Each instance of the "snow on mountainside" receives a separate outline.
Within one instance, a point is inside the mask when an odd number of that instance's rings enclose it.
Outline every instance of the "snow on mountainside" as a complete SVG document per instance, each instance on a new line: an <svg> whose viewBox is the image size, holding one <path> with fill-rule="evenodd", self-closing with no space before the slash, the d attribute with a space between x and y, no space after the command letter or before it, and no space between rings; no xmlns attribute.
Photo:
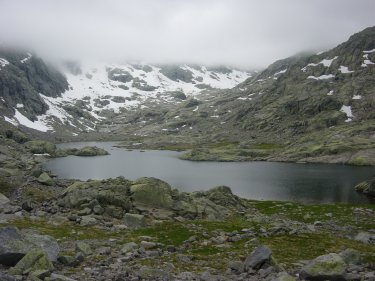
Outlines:
<svg viewBox="0 0 375 281"><path fill-rule="evenodd" d="M13 109L14 116L4 116L5 121L14 124L18 124L44 132L49 131L60 131L67 128L74 135L82 131L94 131L97 123L126 110L134 110L144 107L144 103L168 104L178 103L190 96L198 96L203 90L232 88L252 76L248 72L222 67L189 66L165 65L158 66L143 64L84 64L80 65L67 61L61 69L66 78L69 85L68 89L59 96L50 96L40 92L38 97L49 107L44 114L40 114L32 120L22 113L23 105L21 100ZM19 62L26 65L30 62L31 54L28 53L26 57ZM2 68L8 65L2 62Z"/></svg>

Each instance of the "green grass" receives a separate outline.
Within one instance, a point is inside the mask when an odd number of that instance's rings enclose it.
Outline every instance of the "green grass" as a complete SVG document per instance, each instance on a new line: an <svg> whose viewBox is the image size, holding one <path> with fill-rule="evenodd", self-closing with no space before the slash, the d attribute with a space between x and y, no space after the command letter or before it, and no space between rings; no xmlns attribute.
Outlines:
<svg viewBox="0 0 375 281"><path fill-rule="evenodd" d="M169 244L177 246L181 245L181 244L195 233L191 231L186 227L185 227L183 223L173 222L165 222L155 227L153 227L140 229L132 231L131 236L135 237L140 236L148 236L155 237L158 242L163 244L170 245Z"/></svg>

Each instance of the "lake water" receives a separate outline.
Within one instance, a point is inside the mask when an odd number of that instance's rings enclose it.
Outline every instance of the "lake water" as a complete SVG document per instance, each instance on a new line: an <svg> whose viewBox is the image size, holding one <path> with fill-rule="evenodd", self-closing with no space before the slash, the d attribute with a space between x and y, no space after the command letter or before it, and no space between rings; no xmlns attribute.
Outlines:
<svg viewBox="0 0 375 281"><path fill-rule="evenodd" d="M116 143L87 142L62 144L58 147L70 147L97 146L105 149L111 154L106 156L86 157L71 156L49 160L44 167L62 178L86 180L91 179L103 179L111 177L123 176L128 179L133 180L143 176L154 177L164 180L177 189L188 192L208 189L215 186L224 185L231 187L234 193L245 198L263 200L281 200L311 202L336 202L367 203L371 202L366 196L356 193L353 188L357 183L371 178L375 171L375 167L354 167L341 165L319 164L303 164L268 162L196 162L180 160L178 156L182 153L170 151L127 151L126 149L113 147Z"/></svg>

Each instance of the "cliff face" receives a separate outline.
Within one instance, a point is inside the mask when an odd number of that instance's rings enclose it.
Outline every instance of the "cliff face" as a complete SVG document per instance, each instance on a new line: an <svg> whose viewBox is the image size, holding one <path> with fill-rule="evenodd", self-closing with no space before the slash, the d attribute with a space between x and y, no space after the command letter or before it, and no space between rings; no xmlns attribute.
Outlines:
<svg viewBox="0 0 375 281"><path fill-rule="evenodd" d="M32 120L36 120L37 116L43 114L48 110L48 106L40 96L40 94L50 97L59 97L64 91L68 89L68 84L64 76L57 71L47 65L39 58L31 54L12 50L0 49L0 107L1 111L4 115L13 116L15 109L19 110L22 114Z"/></svg>

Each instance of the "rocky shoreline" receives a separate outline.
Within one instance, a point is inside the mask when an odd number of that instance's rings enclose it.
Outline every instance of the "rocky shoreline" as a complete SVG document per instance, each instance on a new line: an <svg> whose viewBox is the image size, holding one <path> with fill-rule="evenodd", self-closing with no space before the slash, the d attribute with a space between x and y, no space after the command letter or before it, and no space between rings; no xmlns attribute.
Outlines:
<svg viewBox="0 0 375 281"><path fill-rule="evenodd" d="M375 207L371 205L309 205L287 202L254 201L240 198L233 194L229 187L219 186L208 191L188 193L180 192L165 182L154 178L143 178L133 181L120 177L115 179L80 181L59 179L40 168L47 155L58 155L55 148L43 142L30 142L20 143L8 138L1 138L0 231L0 280L210 280L375 280Z"/></svg>

